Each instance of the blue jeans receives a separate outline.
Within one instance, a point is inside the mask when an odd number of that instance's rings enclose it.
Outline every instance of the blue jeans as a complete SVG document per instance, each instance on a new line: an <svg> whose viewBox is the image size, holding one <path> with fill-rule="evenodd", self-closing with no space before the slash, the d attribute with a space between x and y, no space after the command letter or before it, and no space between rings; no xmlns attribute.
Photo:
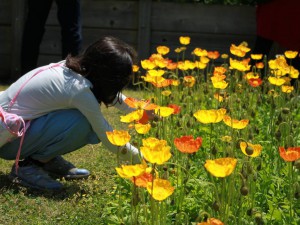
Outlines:
<svg viewBox="0 0 300 225"><path fill-rule="evenodd" d="M21 73L22 75L35 68L36 68L39 54L39 49L45 30L45 24L49 14L53 0L28 0L28 13L24 28L22 44L21 59ZM82 45L81 22L81 15L80 0L55 0L57 7L57 16L61 29L62 57L63 60L68 54L77 55L81 49Z"/></svg>
<svg viewBox="0 0 300 225"><path fill-rule="evenodd" d="M100 142L96 134L87 120L77 109L69 109L67 110L59 110L40 117L31 121L30 127L26 130L24 141L22 146L20 159L30 157L37 160L48 160L58 155L62 155L78 149L88 144L96 144ZM20 141L20 137L12 142L8 143L0 148L0 158L11 160L15 160Z"/></svg>

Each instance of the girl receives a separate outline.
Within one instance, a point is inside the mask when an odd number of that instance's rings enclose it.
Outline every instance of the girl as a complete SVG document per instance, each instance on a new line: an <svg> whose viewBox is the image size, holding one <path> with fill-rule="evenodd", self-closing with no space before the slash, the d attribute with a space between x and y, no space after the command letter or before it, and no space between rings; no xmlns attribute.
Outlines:
<svg viewBox="0 0 300 225"><path fill-rule="evenodd" d="M128 142L123 148L113 145L107 140L106 131L113 130L103 116L100 109L99 104L116 107L127 112L134 111L122 102L126 98L121 92L131 79L132 73L132 66L136 56L135 51L128 45L115 37L104 37L90 45L80 56L69 56L63 61L32 70L23 76L0 94L0 104L3 108L22 117L26 122L30 121L30 125L27 129L20 154L21 159L18 170L16 170L16 162L13 166L9 178L13 181L32 188L58 190L62 188L62 184L49 176L49 174L67 178L84 178L89 176L89 171L85 169L79 169L62 158L61 155L71 152L88 144L95 144L101 141L111 152L120 153L123 160L128 160L132 163L140 163L140 155L138 150ZM20 137L6 144L0 148L0 157L9 160L15 159L19 149ZM9 109L9 104L25 81L28 81L17 96L15 103Z"/></svg>

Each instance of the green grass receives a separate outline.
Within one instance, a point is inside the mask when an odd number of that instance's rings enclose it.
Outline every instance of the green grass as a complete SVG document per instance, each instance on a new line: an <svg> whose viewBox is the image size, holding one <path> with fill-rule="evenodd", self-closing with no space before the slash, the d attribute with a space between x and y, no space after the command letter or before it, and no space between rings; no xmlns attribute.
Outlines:
<svg viewBox="0 0 300 225"><path fill-rule="evenodd" d="M104 216L102 215L103 209L110 200L112 191L116 185L115 180L116 173L114 169L116 165L116 156L111 153L99 143L98 145L90 145L69 154L65 155L65 158L75 164L77 167L86 168L91 171L91 175L87 180L67 181L61 181L65 186L64 191L57 193L33 191L11 183L8 179L8 175L14 162L0 159L0 225L37 224L106 224ZM123 126L118 122L121 112L113 108L108 109L102 106L103 113L112 126L116 128ZM142 94L128 89L124 93L129 96L137 97ZM4 90L7 86L0 86L0 90Z"/></svg>

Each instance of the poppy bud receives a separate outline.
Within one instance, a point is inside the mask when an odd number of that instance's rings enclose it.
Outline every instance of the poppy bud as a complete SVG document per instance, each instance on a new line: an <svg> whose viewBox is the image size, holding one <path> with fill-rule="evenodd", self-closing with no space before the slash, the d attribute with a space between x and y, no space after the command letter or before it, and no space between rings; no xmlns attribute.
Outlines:
<svg viewBox="0 0 300 225"><path fill-rule="evenodd" d="M275 132L275 136L278 141L281 137L281 132L279 130Z"/></svg>
<svg viewBox="0 0 300 225"><path fill-rule="evenodd" d="M247 214L248 216L252 216L254 210L252 209L254 208L251 208L247 210Z"/></svg>
<svg viewBox="0 0 300 225"><path fill-rule="evenodd" d="M151 127L153 128L157 127L157 123L155 121L151 121Z"/></svg>
<svg viewBox="0 0 300 225"><path fill-rule="evenodd" d="M251 155L255 152L254 151L253 147L249 146L247 146L245 150L247 154L247 155Z"/></svg>
<svg viewBox="0 0 300 225"><path fill-rule="evenodd" d="M248 195L249 191L248 187L244 186L242 186L240 190L240 193L244 196Z"/></svg>
<svg viewBox="0 0 300 225"><path fill-rule="evenodd" d="M282 108L282 113L284 114L288 114L290 111L290 109L288 108Z"/></svg>
<svg viewBox="0 0 300 225"><path fill-rule="evenodd" d="M256 220L256 223L260 225L261 224L263 224L262 214L258 212L256 212L254 216L255 222Z"/></svg>
<svg viewBox="0 0 300 225"><path fill-rule="evenodd" d="M213 155L216 155L218 151L218 150L214 145L211 150Z"/></svg>
<svg viewBox="0 0 300 225"><path fill-rule="evenodd" d="M296 160L296 162L295 160L294 165L296 169L300 169L300 159Z"/></svg>
<svg viewBox="0 0 300 225"><path fill-rule="evenodd" d="M218 211L219 211L220 207L219 203L216 201L215 201L212 206L213 210Z"/></svg>

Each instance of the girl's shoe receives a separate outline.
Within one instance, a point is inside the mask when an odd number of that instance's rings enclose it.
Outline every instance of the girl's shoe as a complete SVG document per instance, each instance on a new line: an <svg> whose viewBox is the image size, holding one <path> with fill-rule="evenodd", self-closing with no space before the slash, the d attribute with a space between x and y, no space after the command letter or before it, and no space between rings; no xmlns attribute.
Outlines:
<svg viewBox="0 0 300 225"><path fill-rule="evenodd" d="M55 177L63 177L66 179L78 179L87 178L90 174L90 172L89 171L85 169L81 169L77 168L71 163L67 161L61 156L56 156L56 157L52 159L48 162L43 165L42 168L52 176Z"/></svg>
<svg viewBox="0 0 300 225"><path fill-rule="evenodd" d="M9 178L13 183L16 183L26 187L28 187L39 190L55 190L53 191L61 190L63 186L61 183L53 179L40 167L34 164L30 164L25 166L22 166L18 167L18 170L16 174L15 164L14 164L10 173Z"/></svg>

